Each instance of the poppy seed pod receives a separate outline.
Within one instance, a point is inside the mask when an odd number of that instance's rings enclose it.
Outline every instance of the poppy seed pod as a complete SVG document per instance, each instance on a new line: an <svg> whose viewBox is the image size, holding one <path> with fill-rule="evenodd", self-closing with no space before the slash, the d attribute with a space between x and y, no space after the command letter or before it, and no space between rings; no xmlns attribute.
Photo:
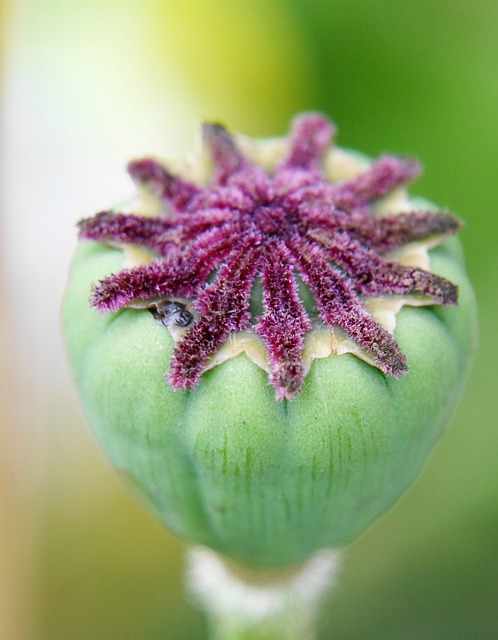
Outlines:
<svg viewBox="0 0 498 640"><path fill-rule="evenodd" d="M239 562L259 567L285 566L301 562L320 549L341 546L356 537L403 493L419 472L455 406L475 348L475 306L456 233L462 224L456 217L406 193L406 185L420 170L413 160L387 155L374 160L332 145L334 127L323 115L311 113L295 117L288 137L258 141L233 135L219 124L204 125L202 150L196 159L174 167L150 158L132 161L128 168L138 187L138 196L126 206L80 221L80 243L74 259L63 304L63 322L70 361L87 418L107 458L167 526L186 541L205 545Z"/></svg>

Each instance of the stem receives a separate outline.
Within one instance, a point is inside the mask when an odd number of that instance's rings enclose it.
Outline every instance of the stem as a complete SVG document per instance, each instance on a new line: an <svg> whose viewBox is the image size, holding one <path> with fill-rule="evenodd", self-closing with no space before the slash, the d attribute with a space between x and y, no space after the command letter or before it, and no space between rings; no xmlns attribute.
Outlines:
<svg viewBox="0 0 498 640"><path fill-rule="evenodd" d="M316 624L320 605L337 572L338 562L338 553L331 550L320 551L303 563L289 568L255 569L239 565L209 549L197 547L189 551L187 559L187 588L200 608L204 609L208 617L210 640L314 640L316 636Z"/></svg>

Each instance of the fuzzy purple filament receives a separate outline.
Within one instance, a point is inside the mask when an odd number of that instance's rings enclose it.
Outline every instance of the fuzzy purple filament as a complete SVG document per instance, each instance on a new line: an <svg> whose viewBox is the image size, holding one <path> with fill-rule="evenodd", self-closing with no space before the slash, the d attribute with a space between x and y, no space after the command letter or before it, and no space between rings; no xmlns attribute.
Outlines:
<svg viewBox="0 0 498 640"><path fill-rule="evenodd" d="M156 258L149 264L126 269L101 280L93 289L90 303L100 311L115 311L137 301L170 296L192 299L199 318L175 347L167 378L174 388L191 388L199 381L208 360L230 335L253 326L265 344L270 371L269 378L278 399L294 397L302 388L304 377L302 354L305 335L311 328L310 318L298 294L296 274L311 291L322 323L340 328L369 355L384 374L397 376L407 372L406 359L392 335L365 310L362 295L418 295L430 299L434 304L453 305L457 302L457 287L440 276L387 259L384 254L411 242L434 236L442 238L459 230L461 222L450 214L423 210L379 217L373 213L372 202L414 178L420 170L414 160L383 155L358 177L341 183L328 183L321 172L322 157L330 146L335 127L323 115L311 113L294 118L287 153L271 176L242 155L230 133L219 124L205 124L202 134L215 166L208 186L199 186L171 173L165 166L151 158L130 162L129 173L166 205L164 214L152 217L104 211L80 223L80 237L110 244L137 244L148 248ZM257 277L263 288L263 315L253 318L249 311L252 286Z"/></svg>

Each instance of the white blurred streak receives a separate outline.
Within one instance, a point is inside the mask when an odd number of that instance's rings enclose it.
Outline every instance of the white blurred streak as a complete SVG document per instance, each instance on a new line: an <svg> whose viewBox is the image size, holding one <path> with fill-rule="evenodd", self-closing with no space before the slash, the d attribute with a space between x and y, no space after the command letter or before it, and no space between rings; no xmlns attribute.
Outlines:
<svg viewBox="0 0 498 640"><path fill-rule="evenodd" d="M2 348L2 434L1 443L2 485L0 518L23 530L21 545L29 546L26 532L36 504L43 503L44 480L54 459L65 454L70 474L71 455L77 455L74 432L81 422L65 361L59 326L59 307L71 255L76 242L75 221L127 198L134 189L124 170L127 160L145 153L176 158L192 148L197 118L186 90L174 70L174 61L158 60L155 52L147 50L147 16L142 3L111 0L104 3L44 0L13 0L8 24L1 127L1 253L3 317L0 325ZM0 598L5 597L4 604L19 598L22 589L12 589L14 566L0 576ZM17 507L20 503L31 505L30 518ZM1 638L17 637L0 629ZM26 548L22 555L29 559L30 551ZM18 566L20 576L27 567Z"/></svg>
<svg viewBox="0 0 498 640"><path fill-rule="evenodd" d="M315 553L302 563L293 567L262 569L254 569L239 565L205 547L193 547L187 552L186 586L195 603L206 612L217 632L212 635L220 638L251 637L285 637L303 640L311 640L315 638L316 621L325 596L335 584L340 565L340 551L325 548Z"/></svg>

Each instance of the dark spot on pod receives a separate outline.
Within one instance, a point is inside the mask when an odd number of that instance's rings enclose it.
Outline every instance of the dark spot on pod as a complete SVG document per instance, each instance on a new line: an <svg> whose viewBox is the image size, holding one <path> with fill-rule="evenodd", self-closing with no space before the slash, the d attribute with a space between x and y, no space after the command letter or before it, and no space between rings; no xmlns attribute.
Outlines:
<svg viewBox="0 0 498 640"><path fill-rule="evenodd" d="M183 309L175 314L174 321L175 324L180 327L188 327L193 321L193 316L187 309Z"/></svg>
<svg viewBox="0 0 498 640"><path fill-rule="evenodd" d="M158 322L166 326L169 326L173 324L179 327L185 328L191 325L194 319L194 318L191 312L187 310L185 304L179 302L167 300L155 302L150 308L150 310Z"/></svg>

